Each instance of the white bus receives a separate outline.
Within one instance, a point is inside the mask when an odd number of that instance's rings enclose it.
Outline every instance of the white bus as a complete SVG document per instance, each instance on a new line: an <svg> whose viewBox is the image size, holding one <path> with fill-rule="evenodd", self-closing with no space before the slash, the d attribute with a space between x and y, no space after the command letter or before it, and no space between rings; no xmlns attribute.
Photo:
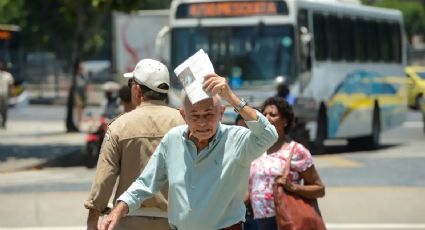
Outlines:
<svg viewBox="0 0 425 230"><path fill-rule="evenodd" d="M308 138L314 146L313 150L321 149L325 139L347 139L350 144L373 148L378 146L381 131L401 124L406 116L406 88L404 82L404 67L406 62L404 29L402 15L399 11L365 6L355 1L321 0L279 0L257 1L242 0L224 1L217 0L211 1L181 0L172 2L170 12L169 39L170 53L166 55L172 69L201 48L207 52L218 74L226 77L238 96L246 98L251 105L258 106L268 97L276 94L276 83L283 80L289 85L299 129L296 133L305 128L303 143ZM227 112L225 121L232 123L235 115ZM173 78L173 87L180 88L177 78Z"/></svg>

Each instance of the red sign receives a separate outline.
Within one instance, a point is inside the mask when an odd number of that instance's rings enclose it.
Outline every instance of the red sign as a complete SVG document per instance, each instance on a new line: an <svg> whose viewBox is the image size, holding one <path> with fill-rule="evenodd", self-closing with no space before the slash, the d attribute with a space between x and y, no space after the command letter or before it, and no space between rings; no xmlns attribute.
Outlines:
<svg viewBox="0 0 425 230"><path fill-rule="evenodd" d="M7 31L0 31L0 40L10 40L11 38L11 32Z"/></svg>
<svg viewBox="0 0 425 230"><path fill-rule="evenodd" d="M239 16L262 15L274 15L278 14L278 10L275 2L258 1L254 1L244 2L223 2L201 3L193 4L189 6L188 15L191 17L234 17Z"/></svg>

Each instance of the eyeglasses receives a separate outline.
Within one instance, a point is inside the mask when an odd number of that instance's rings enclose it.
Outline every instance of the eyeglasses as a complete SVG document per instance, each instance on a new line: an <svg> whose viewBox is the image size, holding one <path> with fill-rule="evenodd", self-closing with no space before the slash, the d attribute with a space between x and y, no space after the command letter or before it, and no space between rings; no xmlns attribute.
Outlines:
<svg viewBox="0 0 425 230"><path fill-rule="evenodd" d="M135 79L131 78L129 79L128 80L128 87L131 89L134 82L134 80Z"/></svg>

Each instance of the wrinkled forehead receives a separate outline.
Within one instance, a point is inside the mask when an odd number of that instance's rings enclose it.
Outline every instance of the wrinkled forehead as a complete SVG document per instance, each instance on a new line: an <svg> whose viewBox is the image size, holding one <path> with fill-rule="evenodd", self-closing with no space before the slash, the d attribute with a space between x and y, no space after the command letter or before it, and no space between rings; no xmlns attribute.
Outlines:
<svg viewBox="0 0 425 230"><path fill-rule="evenodd" d="M190 100L186 97L185 96L184 105L184 110L187 112L192 112L211 111L216 111L219 107L220 103L218 98L216 97L205 99L194 104L191 104Z"/></svg>

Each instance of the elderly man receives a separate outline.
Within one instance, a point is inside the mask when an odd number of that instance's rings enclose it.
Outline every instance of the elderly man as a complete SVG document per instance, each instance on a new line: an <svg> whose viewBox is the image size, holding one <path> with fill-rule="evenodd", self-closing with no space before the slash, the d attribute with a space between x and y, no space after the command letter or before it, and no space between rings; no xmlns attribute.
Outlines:
<svg viewBox="0 0 425 230"><path fill-rule="evenodd" d="M181 113L187 124L174 128L168 132L156 149L144 171L125 193L120 196L118 204L106 218L101 223L101 230L112 230L120 218L136 209L143 200L150 197L155 192L168 180L169 184L168 200L169 204L168 215L171 228L182 230L196 230L241 229L241 224L245 215L245 208L243 197L247 187L247 180L251 162L267 150L277 139L277 134L275 129L261 113L246 105L246 101L238 98L230 89L224 78L214 74L206 76L204 83L204 90L214 96L192 105L186 97ZM221 124L220 120L224 112L224 108L216 94L218 94L238 111L246 122L249 129L237 126L229 126Z"/></svg>

